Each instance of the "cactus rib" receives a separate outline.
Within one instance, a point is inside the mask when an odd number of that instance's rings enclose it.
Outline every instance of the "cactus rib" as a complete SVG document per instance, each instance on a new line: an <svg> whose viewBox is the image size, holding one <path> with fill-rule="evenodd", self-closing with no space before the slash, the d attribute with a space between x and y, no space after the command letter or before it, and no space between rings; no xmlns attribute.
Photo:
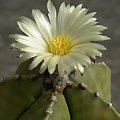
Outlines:
<svg viewBox="0 0 120 120"><path fill-rule="evenodd" d="M111 99L111 72L108 66L104 63L98 63L96 64L88 66L90 67L85 68L85 71L82 77L79 73L74 74L76 75L74 76L70 76L70 79L76 82L76 84L79 84L81 81L81 83L85 83L92 92L96 91L96 92L100 93L100 95L105 101L109 101L110 103Z"/></svg>
<svg viewBox="0 0 120 120"><path fill-rule="evenodd" d="M67 102L71 117L71 120L120 120L120 116L112 106L112 104L108 102L107 102L101 98L97 94L97 97L95 96L95 92L91 92L91 90L87 89L84 90L79 87L75 87L71 88L66 88L64 92L64 94L66 101Z"/></svg>
<svg viewBox="0 0 120 120"><path fill-rule="evenodd" d="M53 112L53 106L56 101L57 103L57 98L55 94L55 92L53 93L52 94L50 98L50 100L51 102L46 110L46 115L44 119L45 120L49 120L49 118L52 114L53 115L54 110Z"/></svg>
<svg viewBox="0 0 120 120"><path fill-rule="evenodd" d="M22 116L21 117L19 120L70 120L70 116L68 110L66 102L62 93L54 92L51 90L48 91L38 99L36 103L32 105L30 109ZM54 99L53 97L54 95Z"/></svg>
<svg viewBox="0 0 120 120"><path fill-rule="evenodd" d="M44 88L42 84L42 78L40 78L40 77L34 80L30 79L30 77L28 76L21 76L19 80L18 81L18 77L14 76L16 77L7 78L3 78L4 80L0 85L0 119L3 120L15 120L25 111L36 101L38 97L42 95ZM6 114L7 112L7 116ZM11 109L12 108L14 109Z"/></svg>

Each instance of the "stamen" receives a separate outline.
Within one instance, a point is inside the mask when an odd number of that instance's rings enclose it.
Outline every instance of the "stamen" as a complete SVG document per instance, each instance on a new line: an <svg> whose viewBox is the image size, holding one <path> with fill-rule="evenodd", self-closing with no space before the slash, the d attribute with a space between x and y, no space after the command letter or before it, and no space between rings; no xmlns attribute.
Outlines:
<svg viewBox="0 0 120 120"><path fill-rule="evenodd" d="M55 55L59 55L62 56L68 54L69 50L71 49L71 45L69 39L67 37L59 36L55 38L50 42L48 49L49 52Z"/></svg>

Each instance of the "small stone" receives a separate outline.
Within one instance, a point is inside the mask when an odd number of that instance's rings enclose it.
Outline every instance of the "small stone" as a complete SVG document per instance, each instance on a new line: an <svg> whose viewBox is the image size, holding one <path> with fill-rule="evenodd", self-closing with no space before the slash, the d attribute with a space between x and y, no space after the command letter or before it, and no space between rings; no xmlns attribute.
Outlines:
<svg viewBox="0 0 120 120"><path fill-rule="evenodd" d="M97 92L95 92L94 95L95 97L99 97L101 95Z"/></svg>
<svg viewBox="0 0 120 120"><path fill-rule="evenodd" d="M52 95L50 99L51 100L57 102L57 97L53 95Z"/></svg>
<svg viewBox="0 0 120 120"><path fill-rule="evenodd" d="M110 108L112 108L112 103L107 103L107 106Z"/></svg>
<svg viewBox="0 0 120 120"><path fill-rule="evenodd" d="M46 113L48 113L50 115L54 114L53 113L53 109L49 107L48 109L47 107Z"/></svg>
<svg viewBox="0 0 120 120"><path fill-rule="evenodd" d="M88 86L83 83L79 83L79 85L80 89L85 90L86 90L87 87Z"/></svg>

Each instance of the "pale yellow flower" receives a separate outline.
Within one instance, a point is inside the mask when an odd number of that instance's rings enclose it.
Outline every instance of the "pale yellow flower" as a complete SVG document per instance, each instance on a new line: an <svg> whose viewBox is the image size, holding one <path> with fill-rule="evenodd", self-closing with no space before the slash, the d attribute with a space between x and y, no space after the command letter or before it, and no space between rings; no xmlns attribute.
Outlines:
<svg viewBox="0 0 120 120"><path fill-rule="evenodd" d="M65 74L70 72L75 69L81 72L82 74L84 71L84 67L82 66L87 66L92 63L90 58L94 58L97 56L102 56L101 52L98 50L103 50L107 49L103 46L92 42L97 41L101 41L110 39L102 34L101 32L106 29L106 27L99 25L94 16L96 14L95 12L87 14L88 10L89 9L83 8L82 9L82 4L78 5L77 7L68 5L66 7L65 3L62 3L57 14L56 9L50 0L49 0L47 4L48 12L49 10L48 16L49 18L39 10L32 10L32 14L34 18L35 21L32 20L26 17L21 17L21 21L17 22L20 28L25 34L26 35L15 34L10 36L13 38L18 42L11 45L23 52L22 57L26 59L34 58L29 68L32 70L42 62L42 64L40 68L40 73L43 73L47 68L50 74L54 73L55 70L58 70L59 74L62 76Z"/></svg>

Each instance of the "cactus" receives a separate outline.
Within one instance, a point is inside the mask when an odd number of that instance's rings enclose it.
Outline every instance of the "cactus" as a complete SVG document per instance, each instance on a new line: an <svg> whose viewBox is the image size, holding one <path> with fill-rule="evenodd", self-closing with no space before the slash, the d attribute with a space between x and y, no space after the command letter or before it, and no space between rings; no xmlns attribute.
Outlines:
<svg viewBox="0 0 120 120"><path fill-rule="evenodd" d="M0 119L3 120L15 120L25 111L32 105L43 92L44 90L42 84L42 80L39 78L35 78L34 80L29 77L25 76L16 76L12 78L5 78L7 79L1 78L2 83L1 81L0 86ZM41 80L38 80L39 79Z"/></svg>
<svg viewBox="0 0 120 120"><path fill-rule="evenodd" d="M90 120L88 119L93 120L120 120L120 116L115 110L112 106L112 104L108 102L106 102L99 97L99 93L95 92L96 93L91 93L88 89L84 90L79 86L80 87L74 87L71 89L69 89L65 90L64 94L67 102L71 117L71 120Z"/></svg>
<svg viewBox="0 0 120 120"><path fill-rule="evenodd" d="M109 101L110 103L111 99L111 72L108 66L106 65L104 64L106 63L97 63L99 64L92 65L85 69L85 72L81 78L81 75L79 73L74 76L70 76L73 77L70 79L72 79L76 82L77 86L81 81L82 84L82 82L86 84L91 91L91 92L95 92L95 91L100 93L101 99L102 97L105 101Z"/></svg>
<svg viewBox="0 0 120 120"><path fill-rule="evenodd" d="M33 70L29 70L29 66L32 61L32 59L29 59L29 60L22 62L17 69L15 74L18 75L28 75L35 74L39 74L39 66L37 67Z"/></svg>
<svg viewBox="0 0 120 120"><path fill-rule="evenodd" d="M24 16L19 19L21 19L18 23L19 27L24 33L24 35L16 34L10 35L10 37L15 39L16 43L13 43L11 46L18 49L22 52L20 56L26 61L20 64L16 72L14 77L10 78L0 78L0 120L90 120L120 120L120 116L117 112L112 105L111 100L111 72L109 68L106 64L102 63L95 63L96 56L102 57L101 50L107 50L104 46L93 42L97 41L101 41L111 39L101 33L108 28L98 24L97 19L93 16L97 13L93 12L88 14L86 8L82 8L82 4L78 5L77 7L69 5L65 5L65 3L62 3L59 9L59 12L57 13L56 9L51 0L48 0L47 4L48 12L48 17L39 10L32 10L34 21Z"/></svg>
<svg viewBox="0 0 120 120"><path fill-rule="evenodd" d="M57 85L53 82L54 85L48 88L47 87L44 83L45 79L44 75L36 74L36 75L32 75L32 73L26 72L22 73L22 69L20 69L23 65L27 64L27 60L26 62L22 63L18 69L16 73L17 74L22 74L21 76L19 75L15 75L15 77L9 78L3 79L5 78L1 78L0 91L0 119L3 120L58 120L89 120L87 119L96 120L120 120L120 116L117 112L112 106L110 102L111 98L110 81L110 70L105 64L101 63L92 65L85 69L85 72L83 76L80 76L80 74L77 74L69 76L70 80L75 81L74 82L74 84L69 81L64 87L62 92L61 89L62 86L55 88L56 86ZM38 72L37 71L33 71L34 74ZM27 65L25 70L23 71L27 71ZM53 80L53 77L49 78ZM106 86L106 88L103 87ZM89 81L91 80L92 82ZM51 83L46 83L49 84Z"/></svg>
<svg viewBox="0 0 120 120"><path fill-rule="evenodd" d="M68 110L66 102L62 93L60 94L56 92L52 92L51 90L47 92L43 95L43 96L39 98L35 104L33 105L32 106L20 119L21 120L35 120L33 119L38 120L70 120L70 116Z"/></svg>

